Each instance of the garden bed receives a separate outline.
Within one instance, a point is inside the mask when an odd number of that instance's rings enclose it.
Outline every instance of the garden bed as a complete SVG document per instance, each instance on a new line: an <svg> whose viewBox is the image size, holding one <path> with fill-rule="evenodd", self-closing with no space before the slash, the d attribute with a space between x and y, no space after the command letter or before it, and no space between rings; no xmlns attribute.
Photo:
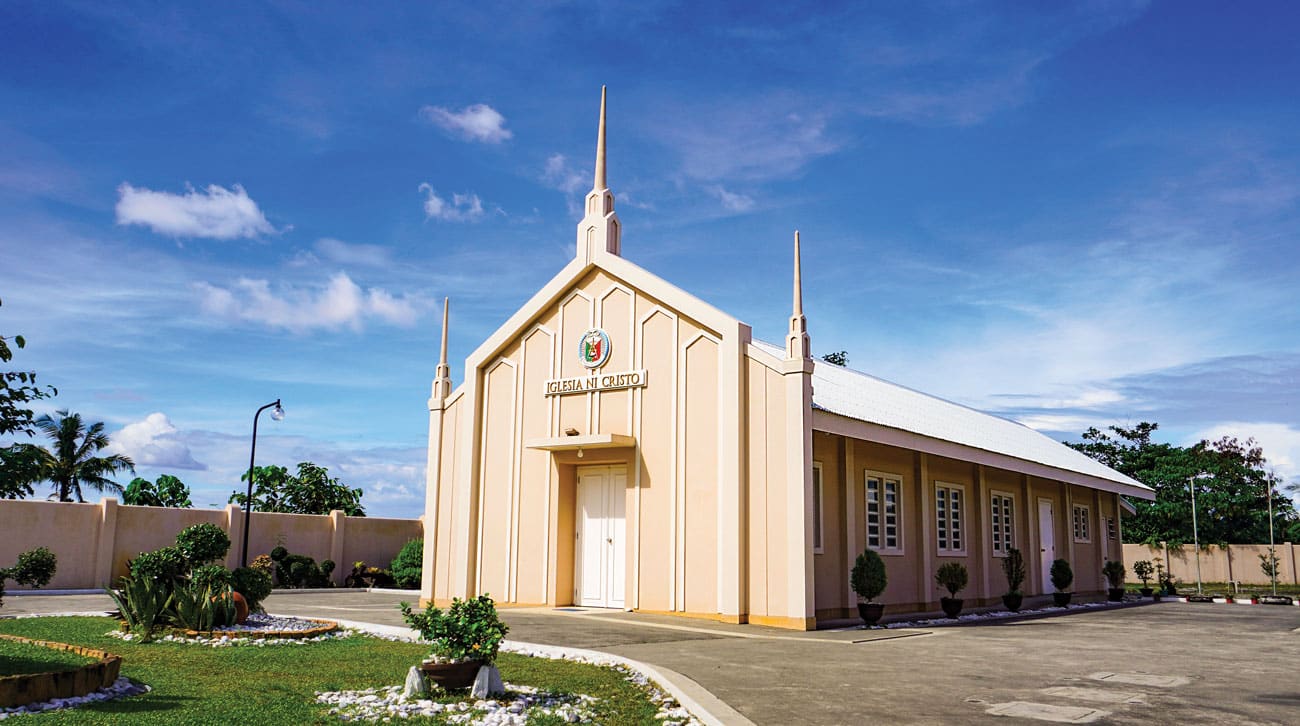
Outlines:
<svg viewBox="0 0 1300 726"><path fill-rule="evenodd" d="M137 724L213 723L300 724L331 720L330 705L317 700L318 694L350 692L377 696L405 680L407 670L428 655L428 645L362 636L329 639L305 648L192 648L169 642L143 643L114 639L105 634L117 625L108 617L40 617L0 621L0 631L38 639L52 639L96 649L110 649L126 658L121 674L152 687L150 692L134 697L93 703L74 710L45 712L41 717L42 725L118 722ZM567 661L547 660L503 652L496 661L504 680L516 689L509 701L511 705L527 689L537 689L540 699L591 697L580 706L597 722L613 724L657 724L661 707L650 688L633 681L621 670ZM443 693L429 700L443 705L435 716L415 715L409 719L417 723L447 723L460 714L477 712L476 700L465 695ZM555 724L565 718L558 715L544 720Z"/></svg>
<svg viewBox="0 0 1300 726"><path fill-rule="evenodd" d="M114 684L118 679L122 658L102 650L81 646L4 634L0 634L0 654L9 665L4 670L26 671L0 676L0 708L7 709L55 699L78 698Z"/></svg>

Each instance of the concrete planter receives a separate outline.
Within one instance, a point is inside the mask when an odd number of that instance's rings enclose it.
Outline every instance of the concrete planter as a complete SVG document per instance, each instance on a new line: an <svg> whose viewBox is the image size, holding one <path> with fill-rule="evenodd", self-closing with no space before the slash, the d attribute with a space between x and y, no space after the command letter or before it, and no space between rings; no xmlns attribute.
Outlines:
<svg viewBox="0 0 1300 726"><path fill-rule="evenodd" d="M1053 592L1053 597L1054 605L1058 607L1067 607L1070 603L1072 596L1072 592Z"/></svg>
<svg viewBox="0 0 1300 726"><path fill-rule="evenodd" d="M1002 596L1002 600L1005 607L1012 612L1018 612L1023 604L1023 595L1020 593L1007 593Z"/></svg>
<svg viewBox="0 0 1300 726"><path fill-rule="evenodd" d="M867 626L875 625L880 620L883 614L884 607L884 603L857 603L859 614Z"/></svg>
<svg viewBox="0 0 1300 726"><path fill-rule="evenodd" d="M419 667L429 681L435 683L445 690L468 688L474 681L479 668L487 663L482 660L474 660L455 663L443 663L423 662Z"/></svg>
<svg viewBox="0 0 1300 726"><path fill-rule="evenodd" d="M941 606L944 613L950 618L957 618L963 608L964 600L960 598L941 597Z"/></svg>

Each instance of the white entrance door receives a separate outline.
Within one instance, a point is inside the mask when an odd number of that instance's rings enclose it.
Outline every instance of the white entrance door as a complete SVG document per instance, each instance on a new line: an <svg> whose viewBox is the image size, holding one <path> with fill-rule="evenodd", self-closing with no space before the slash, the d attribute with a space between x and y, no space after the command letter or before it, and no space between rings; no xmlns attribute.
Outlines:
<svg viewBox="0 0 1300 726"><path fill-rule="evenodd" d="M575 573L578 604L583 606L623 608L625 600L625 505L626 469L620 466L581 467L577 472L576 554Z"/></svg>
<svg viewBox="0 0 1300 726"><path fill-rule="evenodd" d="M1039 537L1040 547L1040 562L1043 593L1053 592L1050 575L1051 564L1056 559L1054 539L1054 527L1053 504L1050 499L1038 499L1038 508Z"/></svg>

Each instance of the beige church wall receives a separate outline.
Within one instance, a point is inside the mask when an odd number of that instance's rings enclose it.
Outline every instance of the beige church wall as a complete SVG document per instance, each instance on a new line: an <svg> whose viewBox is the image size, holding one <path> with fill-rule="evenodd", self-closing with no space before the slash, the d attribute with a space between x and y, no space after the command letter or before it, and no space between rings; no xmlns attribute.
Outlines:
<svg viewBox="0 0 1300 726"><path fill-rule="evenodd" d="M456 543L451 535L454 501L459 492L453 484L459 450L460 414L464 409L462 396L454 396L443 412L442 437L439 447L439 476L437 488L430 487L426 497L437 498L426 507L426 522L430 523L430 530L426 530L426 544L425 561L432 564L432 568L427 568L422 585L422 598L443 602L452 599L451 571ZM432 553L428 544L431 539L435 543Z"/></svg>
<svg viewBox="0 0 1300 726"><path fill-rule="evenodd" d="M1025 510L1024 496L1021 485L1022 476L1016 473L991 467L984 467L985 488L981 493L980 505L983 511L982 524L980 532L984 547L984 559L987 564L990 597L999 597L1007 591L1006 578L1002 568L1003 556L993 552L992 541L992 495L997 494L1010 497L1012 501L1012 546L1020 550L1026 566L1026 581L1021 586L1021 592L1028 592L1030 587L1029 566L1031 552L1026 548L1027 534L1020 522Z"/></svg>
<svg viewBox="0 0 1300 726"><path fill-rule="evenodd" d="M555 490L552 485L555 475L548 451L523 448L518 452L519 462L517 495L518 503L513 509L514 520L511 525L515 538L513 545L515 556L510 602L539 604L549 602L549 580L555 576L550 570L551 540L557 536L551 512ZM524 438L542 436L549 430L553 402L542 396L529 395L529 387L541 387L552 371L555 349L554 335L538 326L524 336L522 369L523 393L519 398L519 416Z"/></svg>
<svg viewBox="0 0 1300 726"><path fill-rule="evenodd" d="M926 521L923 530L929 538L930 566L930 602L935 603L949 594L933 578L939 567L948 562L958 562L967 568L968 586L956 595L974 606L983 596L984 561L978 556L979 538L979 517L973 467L971 463L934 455L927 456L928 476L923 485ZM941 553L938 547L938 531L936 487L944 484L955 485L964 492L962 499L964 508L961 519L962 546L955 554Z"/></svg>
<svg viewBox="0 0 1300 726"><path fill-rule="evenodd" d="M814 550L815 604L816 617L821 620L845 617L856 607L849 583L850 571L853 565L846 552L845 478L843 464L843 449L846 441L841 437L815 431L813 438L813 461L820 465L822 473L822 549L820 553Z"/></svg>
<svg viewBox="0 0 1300 726"><path fill-rule="evenodd" d="M684 412L679 430L681 446L684 453L682 465L683 483L678 520L681 524L679 557L684 566L681 582L682 602L686 611L701 614L718 612L717 584L718 580L718 412L719 346L717 340L702 332L690 334L682 352L683 384L680 388L680 406Z"/></svg>
<svg viewBox="0 0 1300 726"><path fill-rule="evenodd" d="M638 311L639 363L648 371L648 385L637 393L641 417L636 435L640 444L641 459L639 481L635 482L637 499L627 511L632 513L638 536L636 571L639 577L637 585L637 608L665 612L673 609L674 547L675 533L671 524L675 515L674 487L676 480L674 458L677 442L671 423L676 410L675 383L677 320L670 312L652 308Z"/></svg>
<svg viewBox="0 0 1300 726"><path fill-rule="evenodd" d="M866 527L865 474L868 470L899 476L901 484L900 539L902 549L900 553L878 551L886 566L888 584L879 601L897 607L913 606L921 597L919 590L923 586L919 564L921 556L920 534L920 517L914 464L915 452L893 446L851 439L854 452L854 471L853 504L855 512L854 552L861 553L867 546Z"/></svg>
<svg viewBox="0 0 1300 726"><path fill-rule="evenodd" d="M478 563L476 591L503 602L510 602L509 579L513 538L511 529L515 470L518 377L518 363L507 355L487 367L483 377L483 419L481 441L492 443L481 450L477 552L474 559ZM517 347L509 352L517 358Z"/></svg>
<svg viewBox="0 0 1300 726"><path fill-rule="evenodd" d="M1039 499L1050 499L1053 503L1054 539L1057 558L1066 559L1076 571L1076 579L1078 569L1074 560L1072 534L1070 526L1069 514L1065 499L1063 487L1059 482L1031 476L1029 480L1031 495L1030 509L1031 527L1036 543L1031 555L1026 557L1026 567L1038 576L1040 565L1040 554L1041 544L1038 540L1039 530ZM1050 581L1039 582L1039 592L1044 594L1053 592L1053 587Z"/></svg>
<svg viewBox="0 0 1300 726"><path fill-rule="evenodd" d="M787 613L789 604L787 581L788 566L786 508L782 503L787 500L785 427L786 405L785 381L781 374L751 358L747 362L746 393L747 400L748 502L748 612L751 623L766 617L782 617Z"/></svg>

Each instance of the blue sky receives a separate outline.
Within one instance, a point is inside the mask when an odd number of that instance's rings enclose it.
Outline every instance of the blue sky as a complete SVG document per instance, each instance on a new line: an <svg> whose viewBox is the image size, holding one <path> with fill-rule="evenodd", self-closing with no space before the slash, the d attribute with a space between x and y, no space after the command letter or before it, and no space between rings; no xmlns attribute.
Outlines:
<svg viewBox="0 0 1300 726"><path fill-rule="evenodd" d="M786 3L394 4L373 12L351 3L172 4L6 2L0 14L0 332L29 338L17 361L60 389L44 411L66 407L103 422L146 477L173 472L194 488L196 505L223 504L246 466L251 416L259 405L282 397L288 418L261 422L258 463L316 461L364 492L372 515L418 516L421 506L428 391L437 355L440 299L452 297L451 359L462 358L571 258L581 195L589 188L600 85L609 85L609 177L624 225L623 256L751 323L757 337L779 341L787 324L790 233L803 231L806 310L815 351L847 350L854 368L1028 423L1059 438L1076 438L1087 426L1159 421L1161 438L1178 444L1226 434L1259 438L1280 475L1300 480L1300 96L1300 10L1287 3L852 3L799 8Z"/></svg>

